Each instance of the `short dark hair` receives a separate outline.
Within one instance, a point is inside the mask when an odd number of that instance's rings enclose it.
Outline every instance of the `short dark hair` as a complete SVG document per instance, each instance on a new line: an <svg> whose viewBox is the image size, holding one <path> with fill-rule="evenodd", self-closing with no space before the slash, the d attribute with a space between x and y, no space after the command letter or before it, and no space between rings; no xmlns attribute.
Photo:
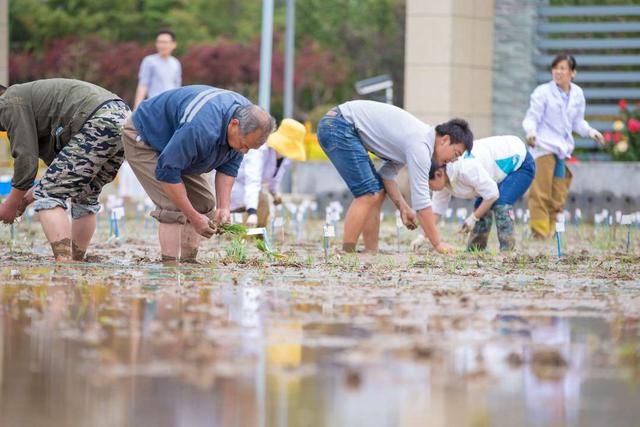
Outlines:
<svg viewBox="0 0 640 427"><path fill-rule="evenodd" d="M577 67L577 63L573 55L566 53L561 53L556 56L553 61L551 67L552 69L556 67L559 63L563 61L567 61L569 68L573 71L575 71Z"/></svg>
<svg viewBox="0 0 640 427"><path fill-rule="evenodd" d="M436 126L435 131L438 136L449 135L452 144L463 144L466 151L471 152L473 145L474 136L466 120L459 118L454 118L445 123Z"/></svg>
<svg viewBox="0 0 640 427"><path fill-rule="evenodd" d="M156 38L161 35L166 34L170 36L175 43L176 39L176 35L175 32L169 29L160 29L156 34Z"/></svg>
<svg viewBox="0 0 640 427"><path fill-rule="evenodd" d="M435 179L435 175L437 171L443 168L447 165L438 163L435 159L432 159L432 161L429 172L429 180Z"/></svg>

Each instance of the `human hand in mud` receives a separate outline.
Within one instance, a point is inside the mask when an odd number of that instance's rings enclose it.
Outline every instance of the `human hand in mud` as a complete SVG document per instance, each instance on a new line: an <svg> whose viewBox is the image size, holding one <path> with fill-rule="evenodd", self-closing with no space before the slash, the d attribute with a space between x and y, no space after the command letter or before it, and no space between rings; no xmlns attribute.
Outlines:
<svg viewBox="0 0 640 427"><path fill-rule="evenodd" d="M441 242L436 246L435 247L436 251L442 254L449 255L453 255L454 251L455 253L455 249L453 246L443 242Z"/></svg>
<svg viewBox="0 0 640 427"><path fill-rule="evenodd" d="M478 219L473 212L464 222L461 228L460 233L466 234L472 231L478 221Z"/></svg>
<svg viewBox="0 0 640 427"><path fill-rule="evenodd" d="M212 237L215 232L215 229L210 222L210 219L205 215L198 213L196 217L189 219L194 228L197 233L202 236L206 238Z"/></svg>
<svg viewBox="0 0 640 427"><path fill-rule="evenodd" d="M0 220L2 223L9 224L13 223L18 215L17 206L14 206L6 201L0 204Z"/></svg>
<svg viewBox="0 0 640 427"><path fill-rule="evenodd" d="M417 228L416 217L416 215L414 211L410 209L402 209L400 212L402 222L409 230L413 230Z"/></svg>
<svg viewBox="0 0 640 427"><path fill-rule="evenodd" d="M223 224L230 223L230 210L228 209L216 209L214 214L213 223L216 224Z"/></svg>

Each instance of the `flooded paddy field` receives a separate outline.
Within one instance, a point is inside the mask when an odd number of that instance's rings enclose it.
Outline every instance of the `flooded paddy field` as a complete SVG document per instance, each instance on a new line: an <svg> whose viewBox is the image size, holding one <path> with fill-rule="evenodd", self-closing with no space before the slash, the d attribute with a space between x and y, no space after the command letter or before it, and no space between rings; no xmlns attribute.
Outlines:
<svg viewBox="0 0 640 427"><path fill-rule="evenodd" d="M274 233L273 244L285 257L267 257L252 246L216 237L205 243L198 265L164 266L156 261L158 254L154 224L129 220L119 240L108 239L108 225L101 224L87 263L55 265L38 224L20 223L13 240L7 226L0 231L0 426L383 426L638 426L640 411L640 232L633 228L628 249L625 229L569 225L562 239L562 257L558 258L556 241L537 242L526 238L524 225L519 225L518 250L513 254L461 252L447 259L426 248L411 254L408 244L416 235L403 230L399 243L395 225L385 222L381 254L344 255L337 252L340 232L324 258L321 223L307 222L301 232ZM455 224L445 225L445 240L464 248Z"/></svg>

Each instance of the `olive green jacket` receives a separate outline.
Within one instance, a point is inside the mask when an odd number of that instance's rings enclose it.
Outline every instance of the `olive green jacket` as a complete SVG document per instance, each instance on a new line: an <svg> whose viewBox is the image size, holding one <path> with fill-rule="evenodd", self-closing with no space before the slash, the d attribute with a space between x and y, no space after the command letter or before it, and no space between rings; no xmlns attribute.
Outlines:
<svg viewBox="0 0 640 427"><path fill-rule="evenodd" d="M21 190L28 190L32 185L37 173L39 158L49 165L60 151L81 128L97 109L111 100L121 100L118 96L96 85L78 80L64 79L46 79L23 84L11 85L0 98L0 128L7 131L10 142L12 156L15 160L12 186Z"/></svg>

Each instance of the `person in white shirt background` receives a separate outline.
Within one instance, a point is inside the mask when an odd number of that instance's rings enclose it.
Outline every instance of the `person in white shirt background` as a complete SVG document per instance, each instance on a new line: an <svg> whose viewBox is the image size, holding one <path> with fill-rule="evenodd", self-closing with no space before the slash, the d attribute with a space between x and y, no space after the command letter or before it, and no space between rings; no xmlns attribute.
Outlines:
<svg viewBox="0 0 640 427"><path fill-rule="evenodd" d="M444 215L452 197L463 199L475 199L474 210L464 222L461 231L471 232L467 246L469 250L485 250L494 216L501 251L511 251L515 245L513 221L513 204L522 197L529 187L535 175L535 163L522 140L516 136L505 135L486 138L474 141L473 150L462 158L445 166L435 164L430 172L429 186L434 191L432 208L434 214L440 217ZM414 250L426 242L424 236L419 236L411 245Z"/></svg>
<svg viewBox="0 0 640 427"><path fill-rule="evenodd" d="M530 105L522 124L527 136L527 143L532 147L531 152L536 162L536 175L529 194L528 202L531 219L530 225L533 236L537 238L546 238L552 234L557 214L563 210L571 181L572 175L565 163L566 159L570 158L574 148L573 132L594 139L603 145L604 141L602 134L590 126L584 118L586 102L582 89L571 81L576 77L577 64L573 55L561 54L554 58L551 69L552 80L537 87L530 96Z"/></svg>
<svg viewBox="0 0 640 427"><path fill-rule="evenodd" d="M280 187L282 179L291 166L293 161L305 161L304 137L306 132L304 125L292 119L283 119L278 130L269 136L267 143L257 150L253 150L246 154L241 165L232 190L231 199L231 212L247 212L245 224L250 227L262 227L266 226L270 212L269 193L273 198L274 205L281 204ZM268 193L262 189L265 185L268 189Z"/></svg>
<svg viewBox="0 0 640 427"><path fill-rule="evenodd" d="M157 53L146 56L141 63L139 73L139 81L136 91L134 105L135 110L142 101L157 95L167 90L182 87L182 71L180 61L172 55L177 46L175 33L167 28L157 32L155 45ZM136 200L146 197L146 193L131 168L126 159L120 169L118 190L119 194L123 199Z"/></svg>

